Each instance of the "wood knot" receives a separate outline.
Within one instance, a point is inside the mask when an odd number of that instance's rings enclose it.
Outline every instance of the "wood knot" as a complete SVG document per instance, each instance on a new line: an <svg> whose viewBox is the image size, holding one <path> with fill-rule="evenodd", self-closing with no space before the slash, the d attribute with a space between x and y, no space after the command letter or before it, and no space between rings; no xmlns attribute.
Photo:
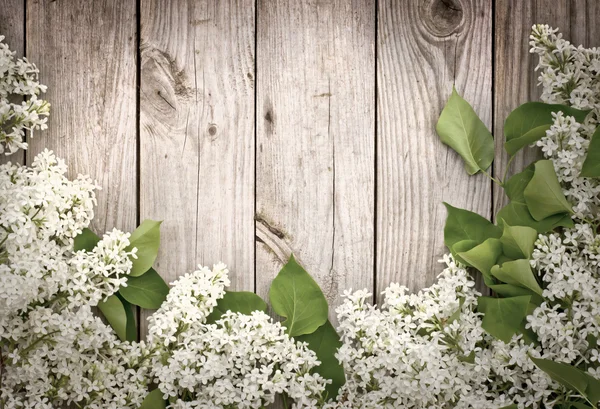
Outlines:
<svg viewBox="0 0 600 409"><path fill-rule="evenodd" d="M273 122L272 113L269 111L267 111L264 117L264 118L267 122L271 123Z"/></svg>
<svg viewBox="0 0 600 409"><path fill-rule="evenodd" d="M214 124L210 124L207 131L211 138L211 140L215 140L216 139L215 135L217 134L217 126Z"/></svg>
<svg viewBox="0 0 600 409"><path fill-rule="evenodd" d="M438 37L446 37L458 32L462 23L464 14L461 0L425 0L421 5L419 12L425 26L429 32Z"/></svg>

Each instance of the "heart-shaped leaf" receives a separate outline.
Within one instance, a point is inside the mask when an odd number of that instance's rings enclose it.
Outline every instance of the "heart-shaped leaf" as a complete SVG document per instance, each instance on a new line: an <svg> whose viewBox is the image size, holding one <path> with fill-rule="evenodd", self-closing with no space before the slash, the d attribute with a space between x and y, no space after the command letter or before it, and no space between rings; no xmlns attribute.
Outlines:
<svg viewBox="0 0 600 409"><path fill-rule="evenodd" d="M513 259L529 258L533 251L535 242L538 236L538 232L533 228L526 226L511 226L505 220L503 223L503 234L500 239L503 247L503 253L507 256Z"/></svg>
<svg viewBox="0 0 600 409"><path fill-rule="evenodd" d="M532 270L531 269L529 261L525 259L520 259L518 260L510 261L503 263L502 267L498 266L492 267L491 274L499 280L505 283L523 287L540 296L542 296L542 290L538 283Z"/></svg>
<svg viewBox="0 0 600 409"><path fill-rule="evenodd" d="M98 304L98 307L110 325L121 340L135 340L137 334L135 334L135 319L131 310L127 311L126 306L120 298L115 293L103 301Z"/></svg>
<svg viewBox="0 0 600 409"><path fill-rule="evenodd" d="M492 135L485 125L477 115L469 103L459 96L454 87L452 93L448 101L441 114L436 126L436 130L442 142L449 146L463 158L467 172L472 175L480 171L488 169L492 162L494 157L494 143Z"/></svg>
<svg viewBox="0 0 600 409"><path fill-rule="evenodd" d="M321 364L313 370L318 373L325 379L329 379L333 382L326 386L327 395L327 399L336 399L339 389L345 382L345 377L343 368L334 355L342 344L339 336L331 323L328 321L311 334L303 335L296 338L299 341L307 343L309 348L315 352Z"/></svg>
<svg viewBox="0 0 600 409"><path fill-rule="evenodd" d="M573 227L574 223L569 214L559 214L548 217L540 221L536 221L531 215L525 203L514 201L512 201L498 212L497 219L508 223L512 226L525 226L533 228L539 233L545 233L559 227Z"/></svg>
<svg viewBox="0 0 600 409"><path fill-rule="evenodd" d="M466 261L469 265L474 267L481 272L484 278L484 282L488 285L494 284L490 272L491 268L496 264L498 258L502 252L502 246L499 239L493 238L485 240L483 243L465 252L458 253L458 256Z"/></svg>
<svg viewBox="0 0 600 409"><path fill-rule="evenodd" d="M536 221L540 221L550 216L572 212L572 207L563 194L560 184L556 175L552 161L548 160L541 160L535 163L535 167L534 174L524 190L524 196L527 207L532 216Z"/></svg>
<svg viewBox="0 0 600 409"><path fill-rule="evenodd" d="M124 299L133 304L148 309L158 309L166 298L169 291L169 287L160 275L151 267L146 273L138 277L130 276L127 281L127 286L121 288L120 293Z"/></svg>
<svg viewBox="0 0 600 409"><path fill-rule="evenodd" d="M508 198L512 201L516 201L520 202L525 203L524 192L526 187L534 175L534 171L535 163L532 163L519 173L516 174L509 178L503 186L505 192Z"/></svg>
<svg viewBox="0 0 600 409"><path fill-rule="evenodd" d="M166 409L166 402L161 391L159 389L155 389L148 393L148 394L144 399L139 409Z"/></svg>
<svg viewBox="0 0 600 409"><path fill-rule="evenodd" d="M160 243L160 224L163 222L146 219L140 225L131 235L130 240L130 244L127 249L137 248L136 258L132 258L133 266L129 274L134 277L142 275L151 268L157 256Z"/></svg>
<svg viewBox="0 0 600 409"><path fill-rule="evenodd" d="M491 335L500 340L507 343L511 340L512 336L520 330L521 324L526 316L531 297L529 296L516 296L518 297L505 298L479 297L478 302L478 308L480 312L484 313L484 317L482 321L482 328Z"/></svg>
<svg viewBox="0 0 600 409"><path fill-rule="evenodd" d="M568 106L555 104L547 104L540 102L528 102L518 107L510 113L506 120L504 125L505 143L505 149L512 156L522 148L535 142L545 136L547 130L549 130L554 121L551 113L562 111L566 115L575 117L578 122L583 122L585 118L590 111L583 111Z"/></svg>
<svg viewBox="0 0 600 409"><path fill-rule="evenodd" d="M328 315L328 307L326 299L318 285L306 271L297 263L292 255L287 263L272 282L270 290L270 300L274 311L281 316L287 318L283 323L287 328L288 334L293 337L312 333L327 321Z"/></svg>
<svg viewBox="0 0 600 409"><path fill-rule="evenodd" d="M476 213L467 210L456 208L444 202L448 213L444 230L444 241L447 247L456 255L453 249L454 245L461 241L469 240L478 243L482 243L489 238L499 238L502 234L502 230L486 219Z"/></svg>
<svg viewBox="0 0 600 409"><path fill-rule="evenodd" d="M261 311L266 312L267 308L267 304L257 294L250 292L240 292L226 291L224 297L218 300L217 306L213 309L212 313L207 317L207 323L211 324L217 321L228 311L249 315L254 311Z"/></svg>
<svg viewBox="0 0 600 409"><path fill-rule="evenodd" d="M586 159L584 161L580 174L581 177L600 177L600 126L595 131L592 137L590 144L588 148Z"/></svg>
<svg viewBox="0 0 600 409"><path fill-rule="evenodd" d="M100 240L100 237L93 232L89 228L84 228L81 233L74 238L74 251L84 250L87 252L91 252Z"/></svg>

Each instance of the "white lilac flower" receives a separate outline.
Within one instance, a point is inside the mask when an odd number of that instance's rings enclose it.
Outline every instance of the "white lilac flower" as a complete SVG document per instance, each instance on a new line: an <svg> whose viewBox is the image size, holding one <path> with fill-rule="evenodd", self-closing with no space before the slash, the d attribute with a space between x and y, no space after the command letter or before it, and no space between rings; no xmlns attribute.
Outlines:
<svg viewBox="0 0 600 409"><path fill-rule="evenodd" d="M481 314L476 312L477 298L480 294L474 289L474 283L465 269L455 263L449 255L443 259L448 264L436 284L415 294L409 294L407 288L393 284L383 292L385 299L383 305L378 308L366 302L370 294L365 291L345 294L345 301L337 310L343 344L336 355L345 369L347 381L337 402L328 406L332 408L498 408L514 402L535 407L549 395L547 377L533 365L526 354L540 355L517 337L509 344L494 340L481 328Z"/></svg>
<svg viewBox="0 0 600 409"><path fill-rule="evenodd" d="M46 91L46 87L38 82L38 69L25 58L19 59L15 57L15 53L10 50L7 44L3 42L5 36L0 36L0 154L10 155L20 149L28 149L25 140L26 131L32 136L34 130L43 130L47 128L46 124L50 106L48 102L39 98L40 94Z"/></svg>
<svg viewBox="0 0 600 409"><path fill-rule="evenodd" d="M132 265L130 257L135 252L127 250L129 234L114 230L103 237L92 251L73 251L73 240L92 220L96 186L89 178L79 177L72 182L65 177L66 165L46 150L36 157L30 167L8 164L0 166L0 352L2 359L0 403L3 408L53 408L71 404L88 408L138 408L145 396L150 378L141 362L149 351L144 344L132 344L120 342L113 330L92 313L91 307L118 290L125 282Z"/></svg>
<svg viewBox="0 0 600 409"><path fill-rule="evenodd" d="M273 402L277 395L284 394L292 401L294 408L316 408L320 403L326 381L317 374L311 374L311 370L319 364L314 353L301 343L297 343L286 334L284 328L265 313L256 311L250 315L228 312L214 323L207 323L207 318L224 294L224 289L229 283L226 267L220 263L211 269L202 268L175 281L166 301L157 312L149 318L149 341L155 349L151 369L161 391L171 403L171 408L261 408Z"/></svg>

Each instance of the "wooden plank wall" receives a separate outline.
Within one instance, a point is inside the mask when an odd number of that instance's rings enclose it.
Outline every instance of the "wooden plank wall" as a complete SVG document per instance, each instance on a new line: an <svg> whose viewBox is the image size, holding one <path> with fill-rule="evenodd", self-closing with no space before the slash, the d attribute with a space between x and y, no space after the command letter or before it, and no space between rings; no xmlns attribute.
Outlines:
<svg viewBox="0 0 600 409"><path fill-rule="evenodd" d="M467 178L458 157L439 142L433 127L453 85L471 102L486 124L493 129L500 149L503 119L516 105L539 96L527 39L532 23L543 22L560 27L566 37L589 46L599 39L600 7L595 0L300 0L107 0L100 2L37 0L0 0L0 30L12 47L39 65L52 107L49 131L32 142L25 161L47 146L69 162L71 175L87 172L103 186L93 228L100 232L114 227L130 230L143 218L163 219L163 243L156 267L169 282L198 265L223 261L231 266L232 288L255 291L266 297L270 281L291 252L314 275L335 308L344 289L368 288L378 292L394 280L416 290L432 283L442 266L436 262L444 252L442 230L445 214L441 201L474 210L490 218L503 203L502 193L481 176ZM516 159L514 170L536 155L530 150ZM505 157L500 153L493 173L503 175Z"/></svg>

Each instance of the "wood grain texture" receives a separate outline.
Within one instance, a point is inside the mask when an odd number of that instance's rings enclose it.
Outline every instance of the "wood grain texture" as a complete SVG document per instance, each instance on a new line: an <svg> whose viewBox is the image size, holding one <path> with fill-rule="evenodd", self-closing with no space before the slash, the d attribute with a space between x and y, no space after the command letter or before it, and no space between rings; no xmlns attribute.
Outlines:
<svg viewBox="0 0 600 409"><path fill-rule="evenodd" d="M177 0L143 0L141 6L141 53L140 138L141 172L140 201L141 217L162 220L162 241L156 266L160 274L169 282L181 275L192 271L200 264L211 266L221 260L229 265L233 289L254 291L254 0L211 1Z"/></svg>
<svg viewBox="0 0 600 409"><path fill-rule="evenodd" d="M135 227L137 202L136 193L136 23L134 0L111 0L88 2L69 2L42 0L30 0L27 4L27 57L39 66L41 82L48 86L47 98L51 104L49 127L42 137L31 140L27 156L28 164L35 154L46 148L51 149L69 165L69 176L74 177L79 173L91 175L103 189L97 193L98 204L91 228L100 234L115 227L129 232Z"/></svg>
<svg viewBox="0 0 600 409"><path fill-rule="evenodd" d="M378 59L378 103L377 268L377 293L393 282L398 282L415 291L430 285L444 266L436 262L447 251L443 243L443 230L446 214L442 201L474 211L486 217L490 215L490 183L483 175L468 177L458 155L441 143L435 132L435 125L442 109L450 95L453 84L464 98L469 101L485 124L490 128L492 108L492 52L491 1L474 0L446 1L437 0L407 1L381 0L379 4Z"/></svg>
<svg viewBox="0 0 600 409"><path fill-rule="evenodd" d="M529 53L529 35L533 24L547 24L560 29L566 39L577 45L582 44L587 47L600 46L600 4L595 0L560 0L550 2L546 0L497 0L495 11L496 30L495 43L495 92L494 133L496 137L496 158L494 168L494 175L500 177L505 173L508 157L504 150L503 123L510 112L524 102L539 100L541 89L538 85L538 73L534 71L538 61L537 57ZM517 154L511 165L508 175L518 172L533 161L541 157L539 149L527 147ZM494 186L494 214L508 202L502 189Z"/></svg>
<svg viewBox="0 0 600 409"><path fill-rule="evenodd" d="M373 288L374 206L374 72L375 10L374 1L354 0L314 1L258 1L257 98L257 163L256 268L258 293L266 298L271 282L291 253L318 282L330 303L330 318L335 321L335 310L344 289Z"/></svg>
<svg viewBox="0 0 600 409"><path fill-rule="evenodd" d="M2 41L9 46L12 51L16 52L16 57L21 57L24 55L25 35L24 29L25 25L25 4L24 0L0 0L0 35L6 38ZM23 163L25 155L23 151L18 151L17 153L7 156L4 154L0 154L0 165L8 162L15 163Z"/></svg>

